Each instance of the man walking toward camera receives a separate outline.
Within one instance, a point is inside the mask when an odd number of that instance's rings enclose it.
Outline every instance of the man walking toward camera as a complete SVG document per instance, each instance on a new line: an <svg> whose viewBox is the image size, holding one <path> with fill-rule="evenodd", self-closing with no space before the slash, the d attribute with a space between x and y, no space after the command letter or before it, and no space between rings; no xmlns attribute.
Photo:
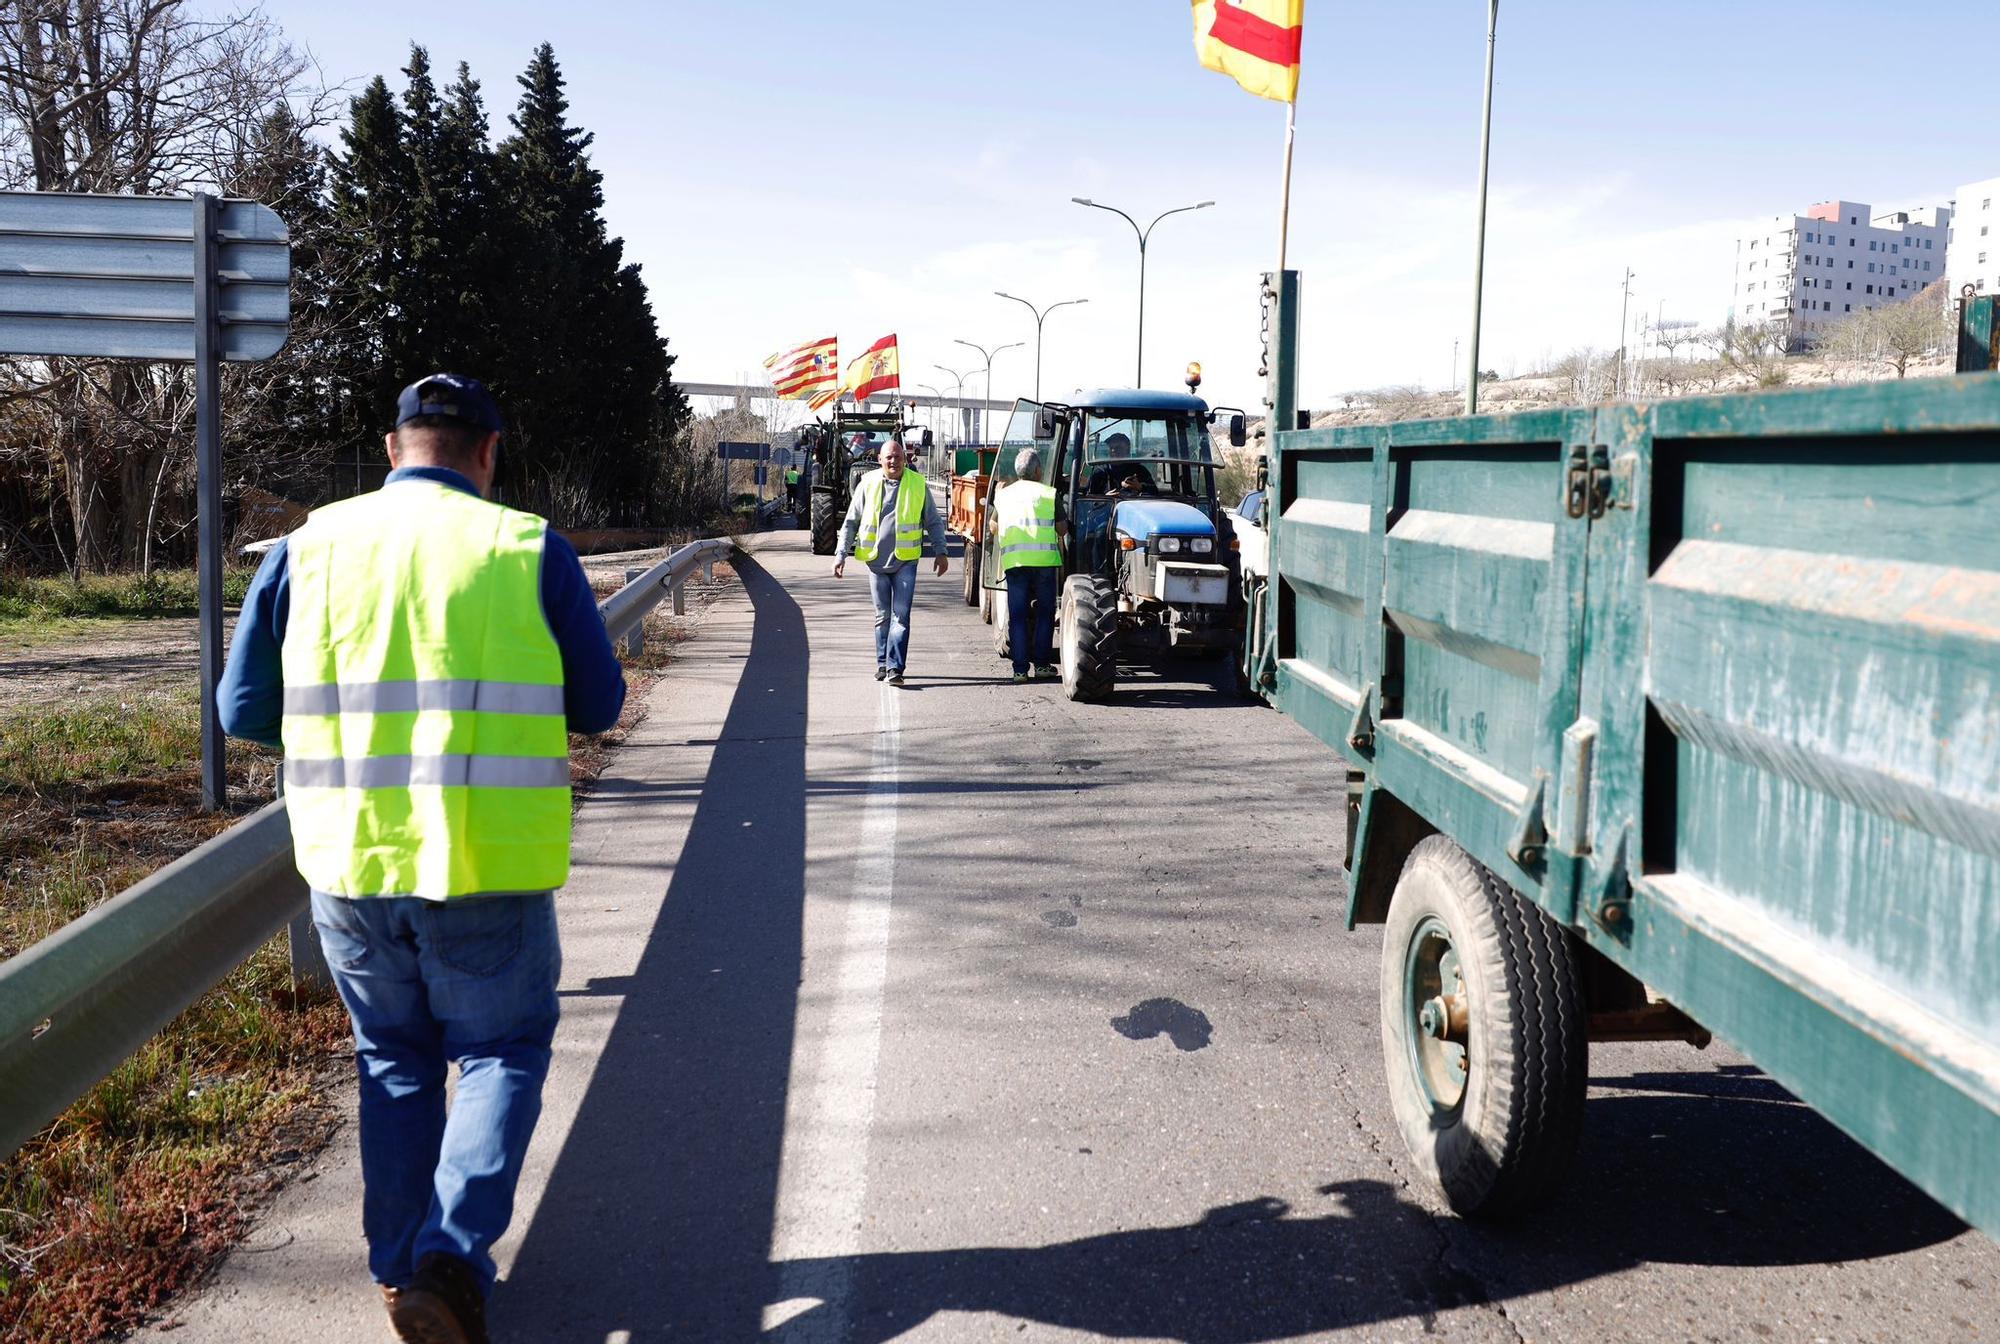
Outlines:
<svg viewBox="0 0 2000 1344"><path fill-rule="evenodd" d="M392 469L381 491L322 508L270 552L248 592L217 700L227 733L284 748L284 780L297 864L311 890L312 916L355 1034L367 1257L398 1337L413 1344L484 1344L484 1305L496 1275L490 1248L506 1229L550 1063L560 961L552 894L567 878L570 849L569 731L602 732L616 724L626 688L576 552L539 517L488 503L503 426L497 406L479 381L440 373L404 389L386 445ZM448 1063L460 1068L450 1109L445 1088Z"/></svg>
<svg viewBox="0 0 2000 1344"><path fill-rule="evenodd" d="M880 447L879 468L864 475L855 489L843 525L832 572L841 578L850 553L869 569L875 617L876 678L900 687L904 682L917 563L926 553L935 557L934 572L941 577L949 570L944 527L923 476L906 467L904 445L894 436Z"/></svg>

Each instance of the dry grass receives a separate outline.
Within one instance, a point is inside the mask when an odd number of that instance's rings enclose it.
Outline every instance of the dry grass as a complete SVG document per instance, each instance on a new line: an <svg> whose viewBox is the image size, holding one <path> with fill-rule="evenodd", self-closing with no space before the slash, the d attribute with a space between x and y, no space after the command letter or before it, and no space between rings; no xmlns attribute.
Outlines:
<svg viewBox="0 0 2000 1344"><path fill-rule="evenodd" d="M233 1239L282 1158L315 1150L333 1126L318 1083L345 1038L345 1017L332 1001L292 1007L286 946L280 938L267 946L0 1167L0 1341L51 1344L93 1340L130 1326L199 1272ZM0 956L11 956L215 833L271 796L275 760L263 751L231 743L232 814L216 816L199 812L196 707L191 692L87 700L21 710L0 717Z"/></svg>
<svg viewBox="0 0 2000 1344"><path fill-rule="evenodd" d="M0 575L0 629L20 625L30 626L49 621L92 617L135 618L196 615L198 608L198 585L194 570L158 570L146 579L134 574L90 575L80 579ZM240 603L255 570L239 566L224 570L224 597L227 604Z"/></svg>

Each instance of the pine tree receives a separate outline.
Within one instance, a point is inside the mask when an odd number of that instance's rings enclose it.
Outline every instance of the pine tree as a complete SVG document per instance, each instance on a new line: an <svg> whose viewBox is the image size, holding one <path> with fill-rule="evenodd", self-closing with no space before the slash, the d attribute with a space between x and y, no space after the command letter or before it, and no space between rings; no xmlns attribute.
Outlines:
<svg viewBox="0 0 2000 1344"><path fill-rule="evenodd" d="M386 417L411 359L413 343L407 306L410 283L412 168L402 135L402 120L384 80L377 76L351 104L350 124L341 134L346 153L333 161L333 216L349 261L344 308L361 341L359 366L346 371L346 392L357 416Z"/></svg>

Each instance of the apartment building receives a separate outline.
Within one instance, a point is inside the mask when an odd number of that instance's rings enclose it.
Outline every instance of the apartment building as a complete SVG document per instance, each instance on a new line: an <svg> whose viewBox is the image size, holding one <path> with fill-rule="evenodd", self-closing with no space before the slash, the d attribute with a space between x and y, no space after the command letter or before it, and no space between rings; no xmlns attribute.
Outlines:
<svg viewBox="0 0 2000 1344"><path fill-rule="evenodd" d="M1956 198L1947 269L1954 298L1968 284L1978 293L2000 292L2000 204L2000 176L1960 187Z"/></svg>
<svg viewBox="0 0 2000 1344"><path fill-rule="evenodd" d="M1815 204L1803 215L1775 215L1760 232L1738 240L1731 315L1739 323L1769 324L1785 331L1787 348L1804 348L1818 328L1851 313L1907 299L1945 275L1952 216L1950 206L1875 213L1867 203L1836 200Z"/></svg>

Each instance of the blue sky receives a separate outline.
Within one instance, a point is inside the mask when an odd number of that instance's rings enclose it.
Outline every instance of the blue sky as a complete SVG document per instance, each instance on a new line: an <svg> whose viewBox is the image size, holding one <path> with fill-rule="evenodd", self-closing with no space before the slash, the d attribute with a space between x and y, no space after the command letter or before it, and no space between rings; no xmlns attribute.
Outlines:
<svg viewBox="0 0 2000 1344"><path fill-rule="evenodd" d="M605 181L608 219L644 271L684 379L734 380L782 345L837 332L848 354L889 330L901 334L908 385L978 361L952 340L1031 343L995 361L994 394L1025 394L1032 379L1033 320L991 291L1091 302L1049 318L1042 385L1049 395L1132 378L1137 258L1129 227L1069 200L1088 195L1141 215L1212 197L1217 207L1164 222L1148 250L1147 382L1172 386L1187 359L1203 361L1212 399L1249 405L1258 398L1256 274L1274 264L1283 109L1196 65L1183 0L1015 0L1010 5L888 0L840 6L729 0L573 4L274 0L264 8L338 82L396 73L417 40L445 70L465 59L483 84L498 135L533 46L552 41ZM1635 305L1712 323L1726 312L1734 238L1750 221L1838 196L1887 208L1942 202L1959 183L2000 175L1990 79L1974 77L1957 54L2000 50L2000 4L1943 0L1915 9L1838 0L1762 3L1511 0L1501 13L1483 363L1523 371L1551 352L1617 342L1621 270L1634 268ZM1485 5L1480 0L1308 1L1290 259L1305 277L1303 401L1324 406L1338 390L1404 383L1443 385L1467 319Z"/></svg>

